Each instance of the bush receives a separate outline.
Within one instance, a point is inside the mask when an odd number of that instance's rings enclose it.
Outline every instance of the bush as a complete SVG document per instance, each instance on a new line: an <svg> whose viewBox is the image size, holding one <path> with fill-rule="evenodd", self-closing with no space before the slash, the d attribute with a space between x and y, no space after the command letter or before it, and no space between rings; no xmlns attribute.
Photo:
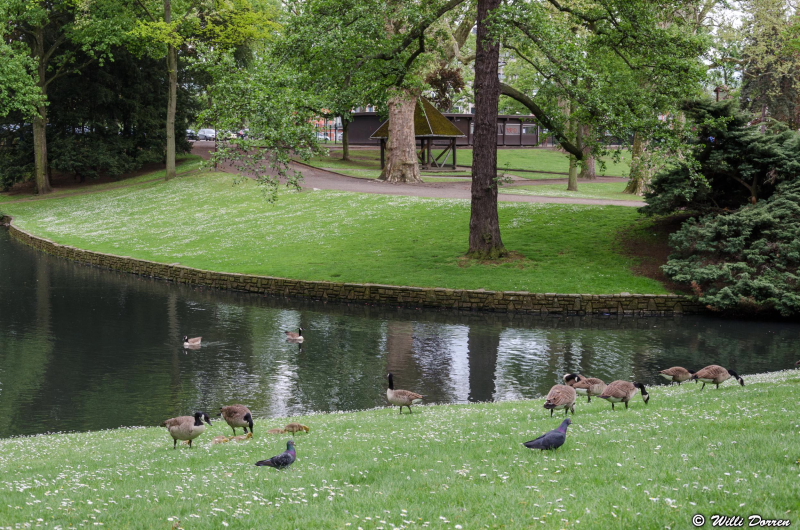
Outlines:
<svg viewBox="0 0 800 530"><path fill-rule="evenodd" d="M690 219L669 240L676 252L662 268L672 280L692 286L701 301L718 310L752 313L778 311L783 317L800 313L800 286L798 282L798 266L800 262L800 179L780 184L772 198L742 208L734 213L713 214L700 219Z"/></svg>
<svg viewBox="0 0 800 530"><path fill-rule="evenodd" d="M656 174L645 197L648 205L640 210L647 214L667 215L677 210L686 210L703 214L718 211L737 209L743 205L770 197L778 183L800 175L800 135L776 123L764 133L759 126L748 126L749 115L741 113L733 100L720 102L702 101L690 103L686 108L687 117L694 123L695 138L691 141L695 146L691 158Z"/></svg>

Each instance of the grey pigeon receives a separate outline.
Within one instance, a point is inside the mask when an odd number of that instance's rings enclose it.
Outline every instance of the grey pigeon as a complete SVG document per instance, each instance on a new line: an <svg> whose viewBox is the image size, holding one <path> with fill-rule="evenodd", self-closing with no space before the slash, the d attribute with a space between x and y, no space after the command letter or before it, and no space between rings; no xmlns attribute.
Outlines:
<svg viewBox="0 0 800 530"><path fill-rule="evenodd" d="M290 466L296 459L296 453L293 439L292 440L287 441L287 450L279 455L273 457L269 459L256 462L255 466L268 466L280 469Z"/></svg>
<svg viewBox="0 0 800 530"><path fill-rule="evenodd" d="M555 449L563 445L566 439L567 428L571 423L571 419L567 418L562 423L558 429L549 432L531 441L526 442L522 444L531 449L537 449L546 450Z"/></svg>

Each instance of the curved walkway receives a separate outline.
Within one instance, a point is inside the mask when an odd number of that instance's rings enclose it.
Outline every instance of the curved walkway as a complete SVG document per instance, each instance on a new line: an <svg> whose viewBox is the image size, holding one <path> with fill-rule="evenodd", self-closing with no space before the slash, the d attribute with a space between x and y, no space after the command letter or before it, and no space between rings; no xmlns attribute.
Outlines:
<svg viewBox="0 0 800 530"><path fill-rule="evenodd" d="M407 184L392 184L377 180L352 177L300 163L293 163L292 167L302 173L304 177L301 187L329 190L336 190L353 192L455 199L471 200L470 182ZM509 202L605 205L640 207L647 205L641 201L573 198L509 194L504 194L501 187L499 200ZM213 141L196 141L192 152L207 159L213 147ZM622 180L615 177L600 177L596 182L612 182ZM547 179L548 184L563 182L566 183L566 179Z"/></svg>

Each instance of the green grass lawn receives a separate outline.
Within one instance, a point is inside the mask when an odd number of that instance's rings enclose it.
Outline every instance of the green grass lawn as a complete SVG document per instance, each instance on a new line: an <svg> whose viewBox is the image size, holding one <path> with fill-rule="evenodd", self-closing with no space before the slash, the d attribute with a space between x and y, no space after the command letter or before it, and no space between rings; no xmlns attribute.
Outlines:
<svg viewBox="0 0 800 530"><path fill-rule="evenodd" d="M259 274L298 279L454 288L573 293L666 293L665 288L658 282L631 273L634 261L619 254L618 233L643 219L635 209L625 207L513 203L500 203L499 211L505 247L522 255L501 264L469 262L462 257L467 250L470 201L350 193L334 191L282 192L276 204L267 203L252 181L233 186L230 174L203 172L167 181L157 181L128 188L50 200L2 204L1 212L16 216L17 226L63 244L114 254L217 271Z"/></svg>
<svg viewBox="0 0 800 530"><path fill-rule="evenodd" d="M470 180L471 178L470 174L465 172L449 172L445 174L450 177L444 177L439 173L421 171L422 180L427 183L438 182L452 182ZM349 169L340 169L326 168L332 169L338 173L344 175L373 180L379 178L381 171L379 170Z"/></svg>
<svg viewBox="0 0 800 530"><path fill-rule="evenodd" d="M535 148L525 149L498 149L498 170L502 172L517 169L546 172L563 173L568 172L568 160L565 154L551 149ZM350 153L352 160L346 162L341 160L341 150L333 150L326 156L315 157L306 163L316 167L327 168L336 170L343 169L369 169L378 170L380 166L380 151L376 149L353 149ZM598 174L613 176L627 176L629 169L629 153L623 153L621 162L616 163L609 157L603 158L606 162L606 169L603 173L598 164ZM459 165L472 166L472 149L458 149L457 160ZM534 179L544 178L541 174L534 173L530 174L520 173L521 177ZM442 151L436 151L437 155Z"/></svg>
<svg viewBox="0 0 800 530"><path fill-rule="evenodd" d="M47 199L87 192L91 192L107 190L147 182L164 178L166 174L166 170L160 170L133 177L111 182L99 184L91 184L90 186L66 189L57 189L45 197ZM197 155L184 154L176 156L176 171L178 175L184 174L201 168L202 158ZM29 199L39 199L36 195L11 195L0 193L0 202L5 202Z"/></svg>
<svg viewBox="0 0 800 530"><path fill-rule="evenodd" d="M542 407L544 399L488 404L423 406L401 416L395 407L351 413L324 414L293 418L312 430L295 436L298 460L284 471L253 464L284 451L287 435L267 435L265 430L284 425L289 419L255 419L255 437L247 442L211 445L213 436L230 434L230 428L219 420L190 447L180 444L176 450L165 428L150 427L0 439L0 525L11 528L216 529L313 529L344 528L368 530L431 528L441 529L692 528L691 518L698 513L710 520L713 514L789 519L793 527L800 523L800 432L795 417L800 387L799 370L745 377L745 388L730 380L717 389L687 383L679 387L651 387L649 406L637 394L628 409L613 410L604 400L579 398L565 445L556 451L532 451L520 444L559 426L564 414L552 416Z"/></svg>
<svg viewBox="0 0 800 530"><path fill-rule="evenodd" d="M504 187L500 191L505 194L513 194L555 197L586 198L591 199L607 199L637 201L643 201L643 197L622 193L627 183L623 182L603 183L579 181L578 186L578 192L568 192L566 184L543 185Z"/></svg>

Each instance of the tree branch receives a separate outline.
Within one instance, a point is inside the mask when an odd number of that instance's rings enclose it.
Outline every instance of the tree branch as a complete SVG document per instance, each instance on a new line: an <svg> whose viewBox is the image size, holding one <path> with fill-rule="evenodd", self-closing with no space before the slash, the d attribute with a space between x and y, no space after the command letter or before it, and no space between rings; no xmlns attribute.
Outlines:
<svg viewBox="0 0 800 530"><path fill-rule="evenodd" d="M550 130L558 140L562 148L573 156L578 160L583 160L584 156L583 150L571 143L554 121L550 119L534 100L511 86L501 82L501 94L510 97L522 104L534 114L538 122Z"/></svg>

